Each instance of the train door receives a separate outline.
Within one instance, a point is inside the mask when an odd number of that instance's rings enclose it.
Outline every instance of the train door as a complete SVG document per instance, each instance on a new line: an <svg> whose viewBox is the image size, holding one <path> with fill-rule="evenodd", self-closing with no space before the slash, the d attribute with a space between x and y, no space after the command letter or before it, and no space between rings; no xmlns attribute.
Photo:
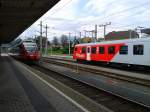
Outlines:
<svg viewBox="0 0 150 112"><path fill-rule="evenodd" d="M85 57L87 57L87 61L90 61L91 59L91 47L89 46L87 46L87 54L86 52L87 56Z"/></svg>

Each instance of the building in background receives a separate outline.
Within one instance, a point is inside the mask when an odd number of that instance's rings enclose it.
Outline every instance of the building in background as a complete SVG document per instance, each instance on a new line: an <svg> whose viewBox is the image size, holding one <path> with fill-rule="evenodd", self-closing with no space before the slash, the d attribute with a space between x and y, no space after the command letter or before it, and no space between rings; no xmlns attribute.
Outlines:
<svg viewBox="0 0 150 112"><path fill-rule="evenodd" d="M130 30L126 31L114 31L110 32L105 36L105 40L119 40L124 39L135 38L139 38L139 34L135 31L133 30Z"/></svg>

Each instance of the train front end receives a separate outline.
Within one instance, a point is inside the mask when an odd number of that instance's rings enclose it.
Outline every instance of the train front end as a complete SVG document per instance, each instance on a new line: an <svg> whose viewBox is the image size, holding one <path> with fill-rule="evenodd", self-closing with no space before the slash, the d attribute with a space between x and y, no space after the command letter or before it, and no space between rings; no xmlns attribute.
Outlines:
<svg viewBox="0 0 150 112"><path fill-rule="evenodd" d="M23 45L24 48L21 50L23 50L21 54L23 55L21 56L24 61L29 62L38 62L40 59L40 53L37 47L36 43L32 42L24 42Z"/></svg>

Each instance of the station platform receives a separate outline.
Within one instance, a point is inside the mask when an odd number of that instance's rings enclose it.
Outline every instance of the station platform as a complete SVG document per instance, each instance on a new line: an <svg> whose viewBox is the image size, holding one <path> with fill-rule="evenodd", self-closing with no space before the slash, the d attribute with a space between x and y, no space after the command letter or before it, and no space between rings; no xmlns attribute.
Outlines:
<svg viewBox="0 0 150 112"><path fill-rule="evenodd" d="M12 58L6 54L2 54L0 58L0 112L87 112L87 108L93 110L90 112L98 112L103 109L103 112L110 112L109 110L100 105L98 105L93 102L90 101L92 100L87 99L81 95L76 96L75 98L84 99L85 104L88 104L88 105L84 106L75 101L73 101L73 98L69 98L69 96L66 96L58 90L52 85L41 78L39 77L43 74L42 73L38 76L27 68L27 67ZM84 72L84 73L80 72L80 75L73 70L68 68L55 66L56 65L50 65L49 64L45 65L49 68L49 65L52 70L56 69L59 72L64 73L68 76L81 80L85 82L91 83L99 88L105 87L109 90L113 87L112 91L115 91L119 89L119 94L129 95L134 99L141 99L148 103L149 104L150 99L149 101L150 92L149 88L140 86L137 87L136 85L128 83L118 82L120 81L110 79L89 73ZM68 88L66 89L60 84L59 88L61 88L68 93ZM53 82L52 80L48 78L49 82ZM85 106L89 106L89 104L91 105L89 108ZM92 108L94 107L98 109L97 110ZM42 76L46 77L44 74ZM54 84L57 85L58 87L58 84Z"/></svg>
<svg viewBox="0 0 150 112"><path fill-rule="evenodd" d="M0 58L0 112L56 112L55 108L43 97L31 83L30 81L25 78L24 73L18 66L13 59L6 54L2 54Z"/></svg>
<svg viewBox="0 0 150 112"><path fill-rule="evenodd" d="M15 60L6 54L2 54L0 57L0 112L89 112L89 110L91 110L90 112L99 112L99 110L103 112L111 112L111 111L103 106L96 103L92 101L88 98L67 87L44 74L36 70L33 72L30 67ZM70 96L75 96L75 99ZM64 92L60 91L63 89ZM81 98L83 100L80 102ZM80 104L83 103L85 104Z"/></svg>

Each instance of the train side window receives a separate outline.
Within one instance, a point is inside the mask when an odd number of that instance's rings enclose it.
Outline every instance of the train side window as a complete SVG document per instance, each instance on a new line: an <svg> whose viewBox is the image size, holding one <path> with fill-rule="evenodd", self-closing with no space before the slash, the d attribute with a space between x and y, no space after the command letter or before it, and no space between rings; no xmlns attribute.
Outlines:
<svg viewBox="0 0 150 112"><path fill-rule="evenodd" d="M144 53L144 46L142 45L134 45L133 48L133 54L136 55L143 55Z"/></svg>
<svg viewBox="0 0 150 112"><path fill-rule="evenodd" d="M85 51L85 47L82 47L82 53L84 54L86 50Z"/></svg>
<svg viewBox="0 0 150 112"><path fill-rule="evenodd" d="M110 46L108 49L108 53L111 54L115 54L115 46Z"/></svg>
<svg viewBox="0 0 150 112"><path fill-rule="evenodd" d="M99 54L104 54L105 52L105 48L103 47L99 47Z"/></svg>
<svg viewBox="0 0 150 112"><path fill-rule="evenodd" d="M93 47L92 50L92 54L96 54L96 47Z"/></svg>
<svg viewBox="0 0 150 112"><path fill-rule="evenodd" d="M119 47L121 48L120 49L119 53L122 55L128 54L128 46L124 45Z"/></svg>

